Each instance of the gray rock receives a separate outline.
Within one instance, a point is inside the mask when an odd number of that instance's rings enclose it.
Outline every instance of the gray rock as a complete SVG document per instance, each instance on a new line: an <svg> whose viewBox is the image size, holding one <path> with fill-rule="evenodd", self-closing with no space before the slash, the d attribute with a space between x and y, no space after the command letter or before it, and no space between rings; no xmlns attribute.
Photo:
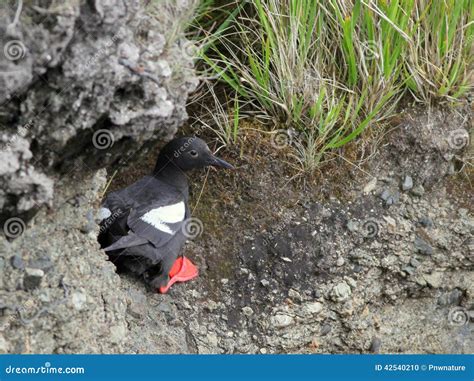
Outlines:
<svg viewBox="0 0 474 381"><path fill-rule="evenodd" d="M373 337L369 350L370 352L375 353L380 353L380 351L382 343L381 339L378 337Z"/></svg>
<svg viewBox="0 0 474 381"><path fill-rule="evenodd" d="M322 311L323 307L322 303L318 302L311 302L309 303L305 303L302 307L303 312L308 315L316 315L320 313Z"/></svg>
<svg viewBox="0 0 474 381"><path fill-rule="evenodd" d="M439 272L432 272L434 273L424 275L424 278L428 285L433 288L438 288L442 285L443 273Z"/></svg>
<svg viewBox="0 0 474 381"><path fill-rule="evenodd" d="M348 230L352 232L353 232L357 231L359 227L359 223L357 221L351 220L349 222L348 220L347 226L346 224Z"/></svg>
<svg viewBox="0 0 474 381"><path fill-rule="evenodd" d="M352 293L351 288L345 281L343 281L334 286L331 292L331 297L334 301L339 302L345 301L346 300L350 297Z"/></svg>
<svg viewBox="0 0 474 381"><path fill-rule="evenodd" d="M374 190L375 190L377 183L377 178L373 178L364 186L363 191L364 194L368 194Z"/></svg>
<svg viewBox="0 0 474 381"><path fill-rule="evenodd" d="M380 197L383 201L387 201L390 197L391 196L391 192L387 189L384 189L380 195Z"/></svg>
<svg viewBox="0 0 474 381"><path fill-rule="evenodd" d="M392 191L388 189L386 189L380 194L380 198L386 202L384 203L388 206L394 205L394 204L398 203L398 202L400 198L400 192L396 191Z"/></svg>
<svg viewBox="0 0 474 381"><path fill-rule="evenodd" d="M407 175L408 176L405 176L402 186L402 190L405 191L407 191L413 188L413 181L412 177Z"/></svg>
<svg viewBox="0 0 474 381"><path fill-rule="evenodd" d="M110 327L120 324L127 328L126 315L126 290L122 288L120 278L104 253L98 249L96 237L82 234L72 227L78 227L78 217L85 214L90 205L98 204L98 197L106 184L105 171L100 171L95 176L85 176L80 180L63 176L61 187L57 189L55 204L51 210L41 209L28 229L27 233L9 243L0 236L0 251L5 251L6 259L24 252L32 257L28 262L27 270L4 271L0 284L1 302L11 306L18 306L25 310L22 314L25 319L33 319L31 324L15 324L15 336L8 337L10 353L84 353L119 353L123 351L122 341L113 342L110 336ZM42 260L47 256L55 267L45 275L45 269L34 268L36 259ZM74 293L86 293L88 302L78 309L73 306L72 300ZM17 314L8 309L2 309L4 316L0 318L0 330L5 322L3 318L16 319ZM67 202L79 194L87 201L80 205ZM83 299L76 295L74 299L77 303ZM125 331L122 339L126 340L129 331ZM35 288L27 294L25 287ZM30 300L35 302L30 306Z"/></svg>
<svg viewBox="0 0 474 381"><path fill-rule="evenodd" d="M301 302L302 301L302 297L300 293L297 291L293 289L290 289L288 292L288 297L295 301Z"/></svg>
<svg viewBox="0 0 474 381"><path fill-rule="evenodd" d="M110 0L106 1L90 0L83 4L79 2L63 2L59 10L44 4L43 10L52 17L46 17L26 3L14 27L7 31L7 27L15 17L16 6L5 7L0 15L0 34L13 36L22 53L20 59L14 61L4 54L0 55L0 144L7 148L0 150L0 217L24 215L33 216L40 206L53 201L54 180L58 171L68 176L104 167L137 152L137 148L146 143L169 140L186 120L186 97L199 84L193 69L193 56L187 48L188 43L176 25L185 25L192 12L192 1L162 2L155 2L147 7L141 0ZM47 77L47 85L39 86L40 76ZM93 225L87 223L81 230L90 232ZM144 70L149 76L139 75ZM31 145L34 141L35 158Z"/></svg>
<svg viewBox="0 0 474 381"><path fill-rule="evenodd" d="M23 280L23 285L26 290L32 290L38 288L40 285L44 275L44 271L40 269L26 268Z"/></svg>
<svg viewBox="0 0 474 381"><path fill-rule="evenodd" d="M454 289L449 295L448 301L450 305L459 305L460 301L461 301L463 296L463 292L462 291L458 289Z"/></svg>
<svg viewBox="0 0 474 381"><path fill-rule="evenodd" d="M136 318L141 318L145 316L147 312L147 300L146 295L139 291L131 290L128 296L128 303L127 312L131 315ZM171 307L166 301L162 301L157 308L161 312L171 312Z"/></svg>
<svg viewBox="0 0 474 381"><path fill-rule="evenodd" d="M254 311L253 310L251 307L246 306L242 308L242 311L244 315L249 316L253 315Z"/></svg>
<svg viewBox="0 0 474 381"><path fill-rule="evenodd" d="M411 193L416 196L420 197L424 195L425 191L424 187L422 185L418 185L411 189Z"/></svg>
<svg viewBox="0 0 474 381"><path fill-rule="evenodd" d="M94 212L93 210L89 210L86 214L86 223L82 225L81 229L80 229L82 233L87 234L95 231L97 226L94 217Z"/></svg>
<svg viewBox="0 0 474 381"><path fill-rule="evenodd" d="M87 295L85 291L83 290L80 290L73 292L71 296L71 301L73 306L76 310L80 311L85 307L87 300Z"/></svg>
<svg viewBox="0 0 474 381"><path fill-rule="evenodd" d="M118 324L111 327L110 328L110 338L111 342L118 344L124 341L126 337L127 331L126 326L122 324Z"/></svg>
<svg viewBox="0 0 474 381"><path fill-rule="evenodd" d="M420 263L415 257L411 257L410 259L410 263L412 267L416 268L421 265L420 264Z"/></svg>
<svg viewBox="0 0 474 381"><path fill-rule="evenodd" d="M332 328L331 327L329 324L326 324L322 326L320 330L320 334L321 336L325 336L329 333L330 333Z"/></svg>
<svg viewBox="0 0 474 381"><path fill-rule="evenodd" d="M424 255L432 255L433 253L434 252L432 247L424 240L418 236L416 236L415 239L414 243L416 250L420 253Z"/></svg>
<svg viewBox="0 0 474 381"><path fill-rule="evenodd" d="M25 267L24 261L22 259L19 255L15 255L10 258L10 262L13 268L21 270L23 270Z"/></svg>
<svg viewBox="0 0 474 381"><path fill-rule="evenodd" d="M420 225L421 225L426 228L430 228L433 227L433 220L429 217L422 217L419 221Z"/></svg>
<svg viewBox="0 0 474 381"><path fill-rule="evenodd" d="M279 313L271 318L271 324L276 328L284 328L294 324L294 319L293 317L286 314L283 314Z"/></svg>
<svg viewBox="0 0 474 381"><path fill-rule="evenodd" d="M6 354L10 353L10 348L9 344L1 334L0 335L0 354Z"/></svg>

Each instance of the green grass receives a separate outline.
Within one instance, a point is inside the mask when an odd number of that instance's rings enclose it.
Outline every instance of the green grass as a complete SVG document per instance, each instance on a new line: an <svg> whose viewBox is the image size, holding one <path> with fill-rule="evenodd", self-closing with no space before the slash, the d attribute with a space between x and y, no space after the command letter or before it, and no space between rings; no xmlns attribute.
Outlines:
<svg viewBox="0 0 474 381"><path fill-rule="evenodd" d="M227 2L217 8L214 1L204 0L198 20L199 31L210 30L201 57L216 79L236 95L225 98L220 114L228 115L227 121L217 128L219 138L228 145L238 139L238 117L250 109L270 121L269 129L291 128L300 133L294 143L294 157L304 171L313 171L324 158L326 153L338 150L359 137L366 129L380 124L393 114L401 97L408 93L420 102L455 101L471 87L468 81L472 60L474 2L469 0L365 0L254 0L250 2ZM224 97L213 96L216 103Z"/></svg>

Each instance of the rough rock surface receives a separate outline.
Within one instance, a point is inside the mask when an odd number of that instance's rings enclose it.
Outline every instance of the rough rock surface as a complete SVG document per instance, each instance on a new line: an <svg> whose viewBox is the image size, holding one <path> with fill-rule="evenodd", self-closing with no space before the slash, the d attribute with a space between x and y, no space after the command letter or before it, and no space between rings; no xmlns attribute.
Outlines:
<svg viewBox="0 0 474 381"><path fill-rule="evenodd" d="M439 114L432 126L426 124L427 114L421 114L409 119L410 129L404 129L404 123L389 135L365 171L372 176L366 177L356 170L345 177L339 191L333 178L304 189L284 175L284 164L274 156L253 156L255 147L247 147L241 157L227 158L239 166L237 172L211 174L194 215L203 221L203 235L186 245L186 253L200 268L200 277L194 281L173 286L167 296L149 292L138 279L117 276L95 242L98 227L95 223L95 212L105 180L102 171L94 177L81 177L81 170L62 176L52 208L44 208L14 241L0 240L0 299L3 315L0 321L0 352L250 353L364 352L473 353L474 265L472 194L458 176L450 174L456 158L461 159L466 148L443 144L464 118ZM398 201L388 206L379 196L384 190L400 193ZM413 188L403 192L402 187L405 176L412 176ZM201 189L194 186L192 199L196 200ZM193 176L194 184L204 176L198 173ZM134 165L131 170L136 177L140 175ZM421 185L424 192L415 191Z"/></svg>
<svg viewBox="0 0 474 381"><path fill-rule="evenodd" d="M40 206L52 200L55 174L70 172L78 164L85 170L96 169L119 160L125 162L137 153L139 147L152 141L170 139L187 117L185 106L188 95L196 86L190 45L181 35L180 30L190 16L192 1L164 1L145 8L140 0L75 1L59 2L48 0L39 3L7 1L0 4L0 132L0 223L13 216L29 219Z"/></svg>
<svg viewBox="0 0 474 381"><path fill-rule="evenodd" d="M96 225L93 220L92 230L88 227L97 199L97 195L101 193L106 182L105 171L100 171L94 176L83 176L78 172L59 179L60 189L51 208L41 210L30 225L21 227L16 235L23 233L21 237L10 242L2 238L0 242L0 310L2 314L0 321L0 347L0 353L10 352L21 353L82 353L122 352L127 331L126 314L126 300L122 292L117 292L121 282L114 267L98 249Z"/></svg>

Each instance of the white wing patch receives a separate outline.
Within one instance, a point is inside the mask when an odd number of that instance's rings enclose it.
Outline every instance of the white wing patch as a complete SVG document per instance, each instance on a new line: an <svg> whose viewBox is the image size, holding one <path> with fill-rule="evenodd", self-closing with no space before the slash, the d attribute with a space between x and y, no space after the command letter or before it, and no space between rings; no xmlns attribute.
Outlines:
<svg viewBox="0 0 474 381"><path fill-rule="evenodd" d="M171 223L175 223L183 221L185 216L185 204L181 200L181 202L174 204L153 209L142 216L141 219L145 222L150 224L157 229L168 234L173 234L173 232L167 224Z"/></svg>
<svg viewBox="0 0 474 381"><path fill-rule="evenodd" d="M111 216L112 213L111 212L108 208L104 207L102 207L99 209L98 216L101 221Z"/></svg>

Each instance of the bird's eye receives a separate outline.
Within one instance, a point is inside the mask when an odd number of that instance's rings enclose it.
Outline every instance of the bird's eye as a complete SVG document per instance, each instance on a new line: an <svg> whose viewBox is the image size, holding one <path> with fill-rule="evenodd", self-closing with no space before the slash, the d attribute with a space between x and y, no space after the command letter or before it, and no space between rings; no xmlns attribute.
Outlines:
<svg viewBox="0 0 474 381"><path fill-rule="evenodd" d="M198 155L198 154L196 150L192 150L189 152L192 157L196 158Z"/></svg>

